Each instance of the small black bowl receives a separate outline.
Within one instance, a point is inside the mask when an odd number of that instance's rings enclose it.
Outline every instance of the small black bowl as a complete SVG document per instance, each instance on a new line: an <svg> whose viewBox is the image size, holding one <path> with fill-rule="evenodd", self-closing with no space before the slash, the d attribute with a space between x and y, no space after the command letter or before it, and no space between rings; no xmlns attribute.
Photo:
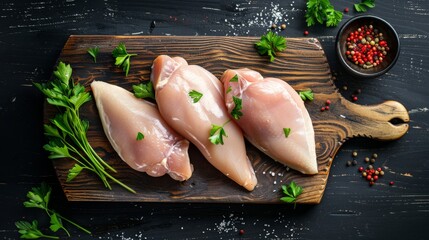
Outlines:
<svg viewBox="0 0 429 240"><path fill-rule="evenodd" d="M399 36L392 26L386 21L378 17L369 15L360 15L350 19L342 26L337 35L336 40L336 52L342 66L350 73L355 76L363 78L373 78L384 74L392 68L398 59L400 52L400 47ZM346 53L347 49L346 45L348 36L352 32L365 25L373 25L374 29L378 29L383 34L384 40L388 42L389 50L382 63L374 67L365 69L358 65L354 64L351 60L347 59Z"/></svg>

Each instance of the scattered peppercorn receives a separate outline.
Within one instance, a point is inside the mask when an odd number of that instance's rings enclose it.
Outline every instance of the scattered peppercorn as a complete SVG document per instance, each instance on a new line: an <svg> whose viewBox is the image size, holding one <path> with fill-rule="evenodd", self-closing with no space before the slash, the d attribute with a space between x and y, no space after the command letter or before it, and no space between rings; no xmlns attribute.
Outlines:
<svg viewBox="0 0 429 240"><path fill-rule="evenodd" d="M272 24L271 27L273 29L277 28L277 25L276 24Z"/></svg>
<svg viewBox="0 0 429 240"><path fill-rule="evenodd" d="M327 101L326 99L326 105L330 105L331 103L332 102L328 99Z"/></svg>
<svg viewBox="0 0 429 240"><path fill-rule="evenodd" d="M306 36L310 33L307 31L308 30L304 31L304 35Z"/></svg>
<svg viewBox="0 0 429 240"><path fill-rule="evenodd" d="M329 106L325 106L325 110L329 110L331 108Z"/></svg>
<svg viewBox="0 0 429 240"><path fill-rule="evenodd" d="M371 159L370 157L365 157L364 159L365 163L368 163L367 167L361 166L358 167L358 171L363 178L368 181L370 186L373 186L380 178L384 176L384 172L381 167L374 167L373 163L374 164L378 155L375 153L371 155ZM352 153L353 160L349 160L346 164L348 167L353 165L353 166L357 165L357 162L356 158L358 155L358 153L355 149Z"/></svg>
<svg viewBox="0 0 429 240"><path fill-rule="evenodd" d="M352 99L353 101L357 101L358 100L357 96L353 96Z"/></svg>
<svg viewBox="0 0 429 240"><path fill-rule="evenodd" d="M246 232L242 229L239 230L239 235L242 235Z"/></svg>
<svg viewBox="0 0 429 240"><path fill-rule="evenodd" d="M361 89L357 89L355 92L356 94L360 94L361 93Z"/></svg>
<svg viewBox="0 0 429 240"><path fill-rule="evenodd" d="M394 182L392 180L389 184L392 186L393 184L394 186Z"/></svg>
<svg viewBox="0 0 429 240"><path fill-rule="evenodd" d="M286 29L286 24L282 23L284 24L281 24L281 29L284 30Z"/></svg>
<svg viewBox="0 0 429 240"><path fill-rule="evenodd" d="M344 10L345 13L348 13L349 12L349 8L347 6Z"/></svg>
<svg viewBox="0 0 429 240"><path fill-rule="evenodd" d="M325 107L321 107L321 112L325 111Z"/></svg>
<svg viewBox="0 0 429 240"><path fill-rule="evenodd" d="M343 87L344 92L345 91L349 88L345 85Z"/></svg>

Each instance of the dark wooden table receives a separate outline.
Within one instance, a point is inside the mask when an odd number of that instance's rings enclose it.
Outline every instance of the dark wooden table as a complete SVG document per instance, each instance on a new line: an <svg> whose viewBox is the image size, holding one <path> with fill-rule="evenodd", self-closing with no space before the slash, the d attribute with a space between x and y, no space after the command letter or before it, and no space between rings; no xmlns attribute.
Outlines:
<svg viewBox="0 0 429 240"><path fill-rule="evenodd" d="M0 199L1 213L0 236L4 239L17 239L19 235L14 225L14 221L39 219L42 231L49 233L49 221L40 210L23 208L22 203L28 190L44 181L53 187L52 206L64 215L91 229L95 236L90 237L70 227L72 239L230 239L234 238L309 239L427 239L429 212L429 83L427 79L429 72L428 24L429 2L417 0L376 1L376 7L367 12L388 20L399 33L402 49L398 62L386 75L370 80L356 79L344 72L335 56L334 47L335 36L339 28L306 27L304 18L305 1L253 1L249 0L229 1L128 1L106 0L82 1L76 0L58 1L3 0L0 4L0 115L1 150ZM319 205L298 205L295 210L291 205L127 203L91 202L67 202L60 187L51 162L42 148L45 141L42 126L44 97L31 85L49 78L61 49L70 34L165 35L261 36L272 23L286 23L287 29L280 34L290 37L302 37L304 30L308 29L310 37L317 37L322 43L332 69L336 74L335 84L347 99L359 88L363 91L358 95L360 104L375 104L390 99L402 102L409 111L411 121L408 133L397 141L381 142L365 139L351 139L344 144L334 161L323 200ZM361 178L355 167L345 167L355 149L359 155L359 161L373 153L379 154L378 162L386 171L385 177L372 187ZM332 1L338 10L349 9L342 22L358 14L353 9L353 1ZM245 234L238 235L241 228ZM66 236L60 231L59 236ZM392 187L390 181L396 182Z"/></svg>

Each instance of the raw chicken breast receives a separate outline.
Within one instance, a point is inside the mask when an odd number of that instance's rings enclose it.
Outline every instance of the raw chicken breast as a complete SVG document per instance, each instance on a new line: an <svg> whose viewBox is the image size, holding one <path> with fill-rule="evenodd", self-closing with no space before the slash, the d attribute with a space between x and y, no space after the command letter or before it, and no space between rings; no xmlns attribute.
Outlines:
<svg viewBox="0 0 429 240"><path fill-rule="evenodd" d="M107 137L111 144L123 161L125 161L129 166L138 171L145 172L150 176L157 177L169 174L173 179L181 181L187 180L191 177L193 169L189 159L188 152L189 142L170 128L162 118L155 104L136 98L132 93L120 87L103 82L98 81L94 81L91 86L104 130ZM137 140L137 135L140 131L145 137L141 140Z"/></svg>
<svg viewBox="0 0 429 240"><path fill-rule="evenodd" d="M284 81L276 78L263 78L258 72L248 69L226 70L221 78L225 89L231 89L225 96L225 102L229 112L233 110L235 106L233 96L242 100L242 116L236 121L243 131L246 138L255 146L273 159L305 174L316 174L318 170L315 148L315 141L314 132L311 120L302 100L295 90ZM290 128L290 134L286 137L284 132L284 128ZM238 82L230 81L236 74L238 77Z"/></svg>
<svg viewBox="0 0 429 240"><path fill-rule="evenodd" d="M185 59L179 57L171 58L169 56L161 55L155 59L152 68L151 80L155 88L156 98L161 115L169 125L195 145L212 165L234 181L248 190L253 190L257 182L252 165L248 159L246 153L244 138L240 129L230 118L224 103L223 89L220 81L211 73L199 66L193 65L188 65ZM228 137L224 137L224 145L220 144L216 145L210 142L209 137L212 124L221 125L229 121L230 122L223 127ZM203 94L201 98L198 102L194 103L189 93L193 90Z"/></svg>

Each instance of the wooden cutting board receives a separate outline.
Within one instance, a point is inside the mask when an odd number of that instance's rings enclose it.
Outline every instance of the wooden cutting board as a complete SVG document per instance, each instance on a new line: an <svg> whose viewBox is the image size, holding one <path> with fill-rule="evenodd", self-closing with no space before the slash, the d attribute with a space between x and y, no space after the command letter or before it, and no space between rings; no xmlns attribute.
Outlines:
<svg viewBox="0 0 429 240"><path fill-rule="evenodd" d="M340 95L331 80L330 68L323 50L318 40L313 38L287 38L287 50L278 54L275 62L270 63L267 57L260 57L254 48L255 37L220 37L194 36L190 37L164 36L70 36L61 53L59 60L72 65L74 80L84 84L90 90L89 84L94 80L104 81L118 85L131 91L132 85L149 80L152 61L159 55L182 56L191 64L200 65L219 78L227 68L250 68L260 72L265 77L276 77L286 81L297 90L311 88L315 94L314 102L305 102L315 128L317 160L320 172L316 175L307 176L278 164L251 145L246 141L247 152L256 172L258 183L254 191L248 192L211 166L193 145L189 150L190 157L195 170L192 177L188 181L182 182L173 181L169 176L154 178L130 168L118 157L105 136L94 101L86 104L81 110L81 117L90 121L88 137L91 144L102 157L118 171L114 176L136 190L136 194L129 193L118 185L112 184L113 190L106 190L99 179L90 173L84 172L70 182L66 182L67 172L73 165L72 160L53 160L53 164L66 197L71 201L116 201L173 202L217 202L240 203L280 203L281 185L293 181L304 188L303 194L298 199L298 203L316 204L321 201L334 157L344 141L353 137L364 137L382 140L393 140L399 138L407 132L409 117L406 109L398 102L388 101L378 105L362 106L349 102ZM114 66L114 60L110 52L121 42L125 43L129 53L135 53L139 55L132 58L130 71L127 78L122 70ZM99 46L100 51L96 64L86 51L92 46ZM45 123L56 113L56 109L45 103ZM327 99L331 100L330 111L319 111ZM389 122L393 119L399 119L405 123L395 125Z"/></svg>

